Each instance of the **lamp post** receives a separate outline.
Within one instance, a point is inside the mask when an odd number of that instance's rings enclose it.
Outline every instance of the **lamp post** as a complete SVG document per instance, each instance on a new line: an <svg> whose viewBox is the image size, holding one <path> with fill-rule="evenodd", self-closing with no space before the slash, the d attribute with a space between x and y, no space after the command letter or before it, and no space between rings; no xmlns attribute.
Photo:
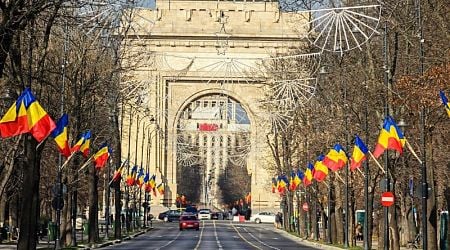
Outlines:
<svg viewBox="0 0 450 250"><path fill-rule="evenodd" d="M131 135L132 115L132 106L130 105L129 121L128 130L128 138L127 161L127 178L130 173L130 166L129 162L130 158ZM126 230L127 232L130 231L130 222L129 203L129 189L128 185L125 185L125 218Z"/></svg>
<svg viewBox="0 0 450 250"><path fill-rule="evenodd" d="M61 170L62 162L62 157L59 153L58 161L57 178L56 183L57 181L56 204L56 224L57 224L55 240L55 249L61 249L60 242L60 236L61 214L61 210L63 206L63 199L62 168ZM61 67L62 73L61 96L60 111L62 116L64 113L64 101L65 101L64 97L65 81L66 65L67 43L67 36L68 32L67 31L68 27L66 22L65 27L65 37L63 47L63 57ZM74 227L72 230L76 230Z"/></svg>
<svg viewBox="0 0 450 250"><path fill-rule="evenodd" d="M369 210L372 211L372 209L369 209L369 188L368 190L370 172L369 171L369 161L367 160L365 161L364 162L364 193L365 201L364 199L365 204L364 225L363 229L364 249L366 250L370 250L370 243L371 239L369 239L369 223L368 219L369 214ZM367 143L369 137L368 130L368 102L365 102L365 112L364 110L365 120L364 128L365 134L365 140ZM367 82L365 83L366 93L368 93L368 87Z"/></svg>
<svg viewBox="0 0 450 250"><path fill-rule="evenodd" d="M146 173L150 173L150 162L151 156L150 158L151 153L152 139L153 132L155 132L158 128L157 126L152 130L149 129L149 126L155 123L155 120L152 114L150 117L150 123L148 127L146 127L147 133L147 147L146 168ZM147 227L148 215L149 210L150 206L150 199L151 197L148 192L144 191L144 227ZM145 134L144 137L145 139Z"/></svg>
<svg viewBox="0 0 450 250"><path fill-rule="evenodd" d="M389 86L389 76L390 70L388 66L387 43L387 24L385 21L384 28L384 34L383 49L384 63L383 67L384 71L385 97L384 104L384 112L385 116L389 116L389 90L388 92ZM384 206L384 249L389 250L390 245L389 242L389 208ZM384 154L385 168L385 193L390 191L389 163L389 152L387 149Z"/></svg>

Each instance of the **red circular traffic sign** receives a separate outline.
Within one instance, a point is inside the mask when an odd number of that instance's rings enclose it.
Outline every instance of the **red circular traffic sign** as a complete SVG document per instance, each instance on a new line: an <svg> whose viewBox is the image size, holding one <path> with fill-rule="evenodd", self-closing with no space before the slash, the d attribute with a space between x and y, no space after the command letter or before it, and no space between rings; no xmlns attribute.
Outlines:
<svg viewBox="0 0 450 250"><path fill-rule="evenodd" d="M302 206L302 208L306 213L309 209L309 207L308 203L305 202Z"/></svg>
<svg viewBox="0 0 450 250"><path fill-rule="evenodd" d="M387 207L388 207L394 204L395 198L394 199L394 194L391 192L383 192L381 198L381 202L382 206Z"/></svg>

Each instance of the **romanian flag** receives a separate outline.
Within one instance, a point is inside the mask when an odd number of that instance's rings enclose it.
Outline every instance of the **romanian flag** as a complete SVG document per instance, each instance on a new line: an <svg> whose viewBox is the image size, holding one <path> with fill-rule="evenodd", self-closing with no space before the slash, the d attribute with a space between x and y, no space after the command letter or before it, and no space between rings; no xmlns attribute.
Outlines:
<svg viewBox="0 0 450 250"><path fill-rule="evenodd" d="M144 183L144 177L145 177L143 168L141 167L136 178L136 184L141 188Z"/></svg>
<svg viewBox="0 0 450 250"><path fill-rule="evenodd" d="M284 174L280 176L278 176L277 184L277 188L279 193L284 193L289 186L289 181L285 175Z"/></svg>
<svg viewBox="0 0 450 250"><path fill-rule="evenodd" d="M152 192L153 190L153 195L156 196L157 196L156 189L156 176L154 175L153 174L149 182Z"/></svg>
<svg viewBox="0 0 450 250"><path fill-rule="evenodd" d="M153 189L157 188L156 187L156 176L154 175L153 174L149 181L150 187Z"/></svg>
<svg viewBox="0 0 450 250"><path fill-rule="evenodd" d="M149 193L149 191L150 193L152 189L149 182L150 181L150 177L148 171L145 175L144 180L144 188L145 192Z"/></svg>
<svg viewBox="0 0 450 250"><path fill-rule="evenodd" d="M314 165L313 177L319 182L322 182L327 177L328 173L328 167L323 164L323 159L324 161L325 157L324 155L319 155Z"/></svg>
<svg viewBox="0 0 450 250"><path fill-rule="evenodd" d="M125 164L123 164L116 170L115 171L112 178L110 186L116 186L120 183Z"/></svg>
<svg viewBox="0 0 450 250"><path fill-rule="evenodd" d="M128 175L126 180L127 186L131 186L135 185L135 181L137 172L137 168L138 168L135 164L131 170L131 173Z"/></svg>
<svg viewBox="0 0 450 250"><path fill-rule="evenodd" d="M277 187L277 182L276 178L272 178L272 193L275 193L275 191Z"/></svg>
<svg viewBox="0 0 450 250"><path fill-rule="evenodd" d="M323 160L323 164L333 171L336 171L341 169L344 167L348 160L347 156L345 152L340 144L336 144L333 149L330 150Z"/></svg>
<svg viewBox="0 0 450 250"><path fill-rule="evenodd" d="M0 121L0 137L5 138L14 136L30 132L35 139L39 142L43 140L54 130L56 126L54 122L44 109L42 107L31 92L31 88L26 88L13 105L9 109Z"/></svg>
<svg viewBox="0 0 450 250"><path fill-rule="evenodd" d="M103 168L109 157L112 152L111 151L111 150L105 142L100 148L99 150L93 157L95 165L96 168L99 169Z"/></svg>
<svg viewBox="0 0 450 250"><path fill-rule="evenodd" d="M295 172L293 171L292 170L289 178L289 191L294 191L296 188L296 184L295 186L294 180Z"/></svg>
<svg viewBox="0 0 450 250"><path fill-rule="evenodd" d="M56 128L52 131L51 135L54 139L61 154L67 158L71 155L71 149L68 142L68 135L67 131L68 123L68 115L64 114L59 120L57 123Z"/></svg>
<svg viewBox="0 0 450 250"><path fill-rule="evenodd" d="M91 132L89 129L84 135L84 140L80 147L80 150L85 158L87 158L88 157L90 148Z"/></svg>
<svg viewBox="0 0 450 250"><path fill-rule="evenodd" d="M366 154L368 153L368 149L364 143L360 138L359 136L356 136L355 141L354 149L350 161L350 170L352 171L360 167L362 163L366 158Z"/></svg>
<svg viewBox="0 0 450 250"><path fill-rule="evenodd" d="M294 175L293 182L294 182L296 187L298 187L300 184L302 180L302 179L299 175L299 171L298 169L295 173L294 171L295 177ZM302 174L303 176L303 173Z"/></svg>
<svg viewBox="0 0 450 250"><path fill-rule="evenodd" d="M440 96L443 103L447 112L447 113L450 118L450 105L447 98L442 90L440 92Z"/></svg>
<svg viewBox="0 0 450 250"><path fill-rule="evenodd" d="M164 195L164 187L163 183L160 183L157 187L158 192L160 195Z"/></svg>
<svg viewBox="0 0 450 250"><path fill-rule="evenodd" d="M391 116L387 116L384 120L382 129L378 138L377 144L373 153L376 158L380 157L384 152L384 151L388 149L395 150L400 154L403 152L403 148L406 142L402 132L397 125Z"/></svg>
<svg viewBox="0 0 450 250"><path fill-rule="evenodd" d="M299 184L303 181L305 176L304 173L304 172L299 169L298 168L296 175L297 173L297 177L299 180Z"/></svg>
<svg viewBox="0 0 450 250"><path fill-rule="evenodd" d="M82 144L84 143L85 139L85 134L87 133L83 133L80 137L76 143L71 149L72 153L78 152L79 151Z"/></svg>
<svg viewBox="0 0 450 250"><path fill-rule="evenodd" d="M313 173L312 172L314 168L314 166L309 162L305 172L304 175L304 177L303 182L305 187L306 187L312 184L313 177Z"/></svg>

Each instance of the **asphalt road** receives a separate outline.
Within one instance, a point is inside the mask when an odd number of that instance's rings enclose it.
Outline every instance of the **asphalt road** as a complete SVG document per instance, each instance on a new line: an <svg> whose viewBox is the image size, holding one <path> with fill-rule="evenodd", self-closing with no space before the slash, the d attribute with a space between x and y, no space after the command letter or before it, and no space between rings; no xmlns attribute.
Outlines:
<svg viewBox="0 0 450 250"><path fill-rule="evenodd" d="M120 244L104 248L102 249L125 249L129 250L148 249L172 249L176 250L185 249L202 249L206 250L217 249L258 249L263 250L270 249L274 250L281 249L316 249L309 246L305 245L285 237L276 230L274 228L272 224L239 223L228 221L218 221L213 220L209 221L202 221L200 231L192 230L179 231L178 222L166 223L154 223L154 229L133 239Z"/></svg>

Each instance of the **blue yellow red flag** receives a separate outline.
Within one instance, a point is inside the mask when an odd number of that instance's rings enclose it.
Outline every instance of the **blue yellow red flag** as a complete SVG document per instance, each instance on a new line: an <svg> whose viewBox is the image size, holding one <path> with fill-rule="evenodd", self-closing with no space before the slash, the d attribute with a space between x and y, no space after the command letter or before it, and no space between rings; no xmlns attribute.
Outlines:
<svg viewBox="0 0 450 250"><path fill-rule="evenodd" d="M91 131L89 130L88 129L84 135L84 139L82 145L80 146L80 150L85 158L87 158L89 154L90 150L90 149Z"/></svg>
<svg viewBox="0 0 450 250"><path fill-rule="evenodd" d="M164 195L164 187L163 183L160 183L157 187L157 189L160 195Z"/></svg>
<svg viewBox="0 0 450 250"><path fill-rule="evenodd" d="M350 170L352 171L360 167L362 163L366 158L366 154L368 153L368 149L364 143L359 136L356 135L355 139L355 143L351 159L350 160Z"/></svg>
<svg viewBox="0 0 450 250"><path fill-rule="evenodd" d="M314 168L314 166L309 162L308 161L308 165L305 171L304 176L303 183L305 187L306 187L312 184L313 177L313 173L312 172Z"/></svg>
<svg viewBox="0 0 450 250"><path fill-rule="evenodd" d="M104 143L93 157L95 165L96 168L99 169L103 168L109 157L111 153L111 150L106 143Z"/></svg>
<svg viewBox="0 0 450 250"><path fill-rule="evenodd" d="M29 132L39 142L47 138L56 127L54 122L45 110L41 106L32 93L30 88L26 88L22 93L17 100L9 109L0 121L0 137L5 138L10 137Z"/></svg>
<svg viewBox="0 0 450 250"><path fill-rule="evenodd" d="M136 164L131 170L130 175L129 173L126 180L127 186L132 186L136 184L136 176L138 168L138 167Z"/></svg>
<svg viewBox="0 0 450 250"><path fill-rule="evenodd" d="M321 182L327 177L328 173L328 167L323 164L323 159L324 161L325 157L324 155L319 155L314 165L314 172L313 176L316 181Z"/></svg>
<svg viewBox="0 0 450 250"><path fill-rule="evenodd" d="M59 120L56 125L56 128L52 131L51 135L54 139L61 154L67 158L71 155L71 149L69 145L68 138L68 134L67 130L68 124L68 116L67 114L63 114L63 115Z"/></svg>
<svg viewBox="0 0 450 250"><path fill-rule="evenodd" d="M345 152L340 144L335 144L335 145L329 152L325 157L322 162L323 164L333 171L336 171L341 169L344 167L348 160L347 156Z"/></svg>
<svg viewBox="0 0 450 250"><path fill-rule="evenodd" d="M384 120L383 127L380 132L378 139L373 155L377 158L381 156L384 152L384 151L389 149L394 150L401 154L403 152L403 148L406 142L406 140L402 132L397 125L394 120L391 116L387 116Z"/></svg>
<svg viewBox="0 0 450 250"><path fill-rule="evenodd" d="M450 116L450 103L448 101L447 97L446 97L444 92L441 89L440 91L440 96L445 108L449 118Z"/></svg>

